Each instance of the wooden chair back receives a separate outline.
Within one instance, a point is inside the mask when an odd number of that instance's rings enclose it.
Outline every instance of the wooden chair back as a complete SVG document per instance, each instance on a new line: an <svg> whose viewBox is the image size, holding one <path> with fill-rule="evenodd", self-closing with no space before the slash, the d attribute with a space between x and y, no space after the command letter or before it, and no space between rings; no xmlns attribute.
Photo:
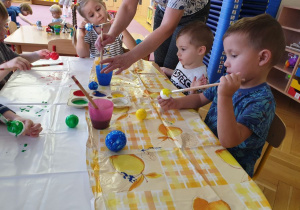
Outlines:
<svg viewBox="0 0 300 210"><path fill-rule="evenodd" d="M273 147L276 148L278 148L284 139L286 135L286 127L284 123L281 119L276 113L270 127L268 135L266 140L268 143L268 145L257 167L253 176L254 181L257 178L263 167Z"/></svg>
<svg viewBox="0 0 300 210"><path fill-rule="evenodd" d="M11 34L17 30L17 26L15 22L11 21L8 23L9 34Z"/></svg>
<svg viewBox="0 0 300 210"><path fill-rule="evenodd" d="M72 40L66 39L56 39L48 42L48 50L52 51L54 45L55 47L56 45L56 52L60 54L58 55L75 56L77 55L76 50L73 44L72 45Z"/></svg>

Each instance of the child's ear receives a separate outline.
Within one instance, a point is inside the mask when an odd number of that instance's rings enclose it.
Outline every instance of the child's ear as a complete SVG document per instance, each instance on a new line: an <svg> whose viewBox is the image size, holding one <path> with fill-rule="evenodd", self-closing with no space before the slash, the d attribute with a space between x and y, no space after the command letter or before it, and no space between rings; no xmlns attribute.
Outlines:
<svg viewBox="0 0 300 210"><path fill-rule="evenodd" d="M198 48L198 55L205 55L206 49L206 47L205 46L201 46L199 47Z"/></svg>
<svg viewBox="0 0 300 210"><path fill-rule="evenodd" d="M269 63L269 62L271 58L271 54L270 50L266 49L264 49L260 51L259 54L259 66L262 66L268 63Z"/></svg>

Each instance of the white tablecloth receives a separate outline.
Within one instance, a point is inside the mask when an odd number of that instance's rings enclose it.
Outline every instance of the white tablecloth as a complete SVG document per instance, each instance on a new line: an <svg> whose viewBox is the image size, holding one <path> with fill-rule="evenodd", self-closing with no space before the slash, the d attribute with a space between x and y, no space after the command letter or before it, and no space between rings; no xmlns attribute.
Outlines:
<svg viewBox="0 0 300 210"><path fill-rule="evenodd" d="M36 209L63 210L61 209L83 210L94 209L93 202L93 195L90 186L86 163L86 142L88 138L88 132L85 117L85 109L78 109L68 106L67 102L69 95L71 89L79 89L71 78L73 74L87 90L90 72L93 64L93 59L84 59L72 57L60 57L59 61L64 61L64 66L53 66L36 68L29 71L16 71L0 92L0 103L6 105L13 110L20 116L31 119L35 122L42 124L43 130L38 138L32 138L25 136L15 137L9 134L3 124L0 127L0 201L1 205L0 209L25 209L32 210ZM79 118L79 123L77 127L73 129L66 126L65 119L69 114L76 114ZM35 62L38 63L55 63L58 61L44 61Z"/></svg>

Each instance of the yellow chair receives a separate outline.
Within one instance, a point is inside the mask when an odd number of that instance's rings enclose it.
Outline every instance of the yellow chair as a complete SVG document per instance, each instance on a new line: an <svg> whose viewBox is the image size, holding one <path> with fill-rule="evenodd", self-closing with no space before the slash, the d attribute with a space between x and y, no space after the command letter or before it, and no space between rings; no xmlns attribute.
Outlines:
<svg viewBox="0 0 300 210"><path fill-rule="evenodd" d="M273 147L276 148L278 148L284 139L286 135L286 127L284 123L281 119L276 113L275 115L271 125L266 141L268 142L268 145L255 171L252 179L254 180L257 178L261 171Z"/></svg>
<svg viewBox="0 0 300 210"><path fill-rule="evenodd" d="M56 39L48 42L48 50L52 51L53 50L53 46L56 46L56 52L60 54L59 55L71 56L75 56L77 55L76 50L73 44L72 45L72 40L66 39Z"/></svg>

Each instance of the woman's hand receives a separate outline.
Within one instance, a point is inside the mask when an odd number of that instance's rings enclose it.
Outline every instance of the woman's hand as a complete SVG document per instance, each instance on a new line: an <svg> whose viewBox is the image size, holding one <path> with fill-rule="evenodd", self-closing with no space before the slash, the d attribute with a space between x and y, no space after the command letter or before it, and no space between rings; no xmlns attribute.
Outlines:
<svg viewBox="0 0 300 210"><path fill-rule="evenodd" d="M131 58L130 53L126 53L124 54L115 56L115 57L105 59L99 63L103 64L107 64L108 62L108 66L101 71L101 73L107 73L112 71L116 69L118 69L119 70L115 72L115 74L119 74L124 70L130 67L135 61Z"/></svg>
<svg viewBox="0 0 300 210"><path fill-rule="evenodd" d="M95 46L98 51L101 52L107 44L110 44L114 42L116 38L116 37L109 34L103 33L103 39L101 42L101 36L99 35L95 43Z"/></svg>

